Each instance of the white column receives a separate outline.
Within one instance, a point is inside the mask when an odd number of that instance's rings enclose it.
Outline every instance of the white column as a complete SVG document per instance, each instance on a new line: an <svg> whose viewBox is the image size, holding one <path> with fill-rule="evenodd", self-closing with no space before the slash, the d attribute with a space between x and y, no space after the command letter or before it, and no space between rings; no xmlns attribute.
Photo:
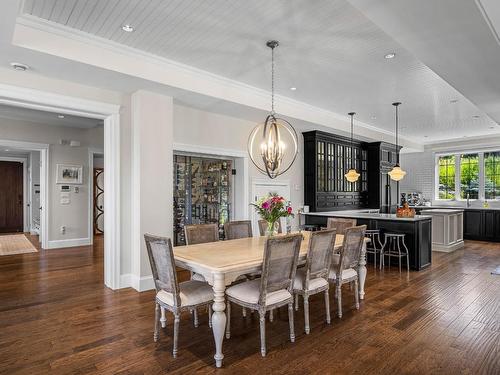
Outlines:
<svg viewBox="0 0 500 375"><path fill-rule="evenodd" d="M173 102L171 97L145 91L138 91L132 94L131 102L132 154L132 235L131 258L132 286L139 291L150 289L154 287L151 276L151 270L143 237L144 233L171 237L173 222Z"/></svg>

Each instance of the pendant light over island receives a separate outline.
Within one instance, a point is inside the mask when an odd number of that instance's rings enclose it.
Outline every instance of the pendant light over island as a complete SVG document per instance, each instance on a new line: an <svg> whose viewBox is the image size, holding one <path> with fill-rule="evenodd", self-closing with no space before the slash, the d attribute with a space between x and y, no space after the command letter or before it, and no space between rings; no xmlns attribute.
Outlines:
<svg viewBox="0 0 500 375"><path fill-rule="evenodd" d="M352 183L356 182L359 179L360 175L355 168L354 154L353 141L353 116L357 113L353 112L348 113L349 117L350 115L351 127L351 167L348 172L344 175L347 180L348 181Z"/></svg>
<svg viewBox="0 0 500 375"><path fill-rule="evenodd" d="M395 134L396 140L396 147L397 161L395 165L391 171L388 174L392 180L396 181L400 181L401 180L405 177L406 173L400 166L399 161L399 156L398 135L398 124L399 120L398 113L398 108L400 104L401 106L401 102L396 102L391 104L395 107L395 116L396 130Z"/></svg>

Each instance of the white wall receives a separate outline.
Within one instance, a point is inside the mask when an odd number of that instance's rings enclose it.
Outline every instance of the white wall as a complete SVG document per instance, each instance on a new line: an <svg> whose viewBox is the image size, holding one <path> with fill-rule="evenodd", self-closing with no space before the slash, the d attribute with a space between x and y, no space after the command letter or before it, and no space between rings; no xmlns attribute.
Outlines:
<svg viewBox="0 0 500 375"><path fill-rule="evenodd" d="M31 193L32 195L30 204L31 210L31 221L36 220L36 222L40 223L40 204L41 206L40 197L40 151L32 151L30 160L31 178ZM32 222L30 226L31 229ZM38 193L35 192L38 191Z"/></svg>
<svg viewBox="0 0 500 375"><path fill-rule="evenodd" d="M2 139L43 143L49 144L49 184L48 188L49 196L49 246L58 246L54 241L82 239L88 239L88 227L89 223L88 208L88 197L90 187L88 179L88 148L103 148L103 133L102 128L89 130L59 126L45 125L7 119L0 119L0 133ZM80 193L71 192L71 205L60 205L60 185L56 185L56 168L58 163L83 165L83 185L77 185ZM81 142L81 147L73 147L58 144L60 139L71 140L77 140ZM60 226L66 226L66 234L60 233ZM100 133L100 136L95 136Z"/></svg>

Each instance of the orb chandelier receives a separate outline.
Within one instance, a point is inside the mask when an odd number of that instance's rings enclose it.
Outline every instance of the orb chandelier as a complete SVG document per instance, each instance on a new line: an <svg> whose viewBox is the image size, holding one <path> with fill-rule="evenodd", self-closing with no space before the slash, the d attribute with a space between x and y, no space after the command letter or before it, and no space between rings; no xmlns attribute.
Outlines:
<svg viewBox="0 0 500 375"><path fill-rule="evenodd" d="M398 136L398 120L399 122L398 113L398 108L401 103L399 102L392 103L392 104L395 108L395 112L396 134L395 132L396 140L396 149L397 161L395 165L391 171L388 174L392 180L396 181L400 181L401 180L405 177L406 173L400 166L399 161L399 157Z"/></svg>
<svg viewBox="0 0 500 375"><path fill-rule="evenodd" d="M352 183L356 182L359 179L360 175L356 170L355 167L354 155L353 140L353 116L357 113L353 112L348 113L348 114L351 118L351 167L348 172L344 175L347 180L348 181Z"/></svg>
<svg viewBox="0 0 500 375"><path fill-rule="evenodd" d="M267 175L272 179L286 172L292 166L298 152L298 138L295 130L289 122L277 116L275 112L274 105L274 49L280 45L278 41L273 40L266 43L267 47L271 48L271 111L266 118L264 123L257 125L250 134L248 141L248 151L250 158L259 171Z"/></svg>

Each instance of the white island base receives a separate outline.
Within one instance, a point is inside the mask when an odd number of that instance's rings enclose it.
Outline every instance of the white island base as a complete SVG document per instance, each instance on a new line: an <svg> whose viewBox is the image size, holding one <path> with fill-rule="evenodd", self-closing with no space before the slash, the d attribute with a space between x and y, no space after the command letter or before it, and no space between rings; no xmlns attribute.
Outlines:
<svg viewBox="0 0 500 375"><path fill-rule="evenodd" d="M463 216L464 218L463 210L449 209L432 209L430 210L424 210L420 213L423 215L428 215L432 216L432 250L440 252L451 252L464 247L463 234Z"/></svg>

